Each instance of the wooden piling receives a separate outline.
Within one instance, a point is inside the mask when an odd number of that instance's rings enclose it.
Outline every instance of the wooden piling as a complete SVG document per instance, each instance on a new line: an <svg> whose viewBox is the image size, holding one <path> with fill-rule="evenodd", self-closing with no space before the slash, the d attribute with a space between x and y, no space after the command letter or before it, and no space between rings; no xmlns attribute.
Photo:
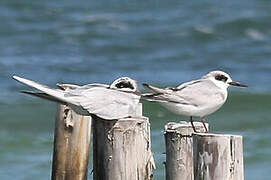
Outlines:
<svg viewBox="0 0 271 180"><path fill-rule="evenodd" d="M141 116L137 117L127 118L116 120L111 121L102 119L97 117L93 117L93 172L94 180L151 180L153 176L153 172L154 164L153 155L151 150L150 126L148 118ZM137 113L143 113L139 109Z"/></svg>
<svg viewBox="0 0 271 180"><path fill-rule="evenodd" d="M165 137L166 151L166 161L165 165L166 169L166 180L194 180L193 171L193 142L192 133L194 133L192 126L189 122L182 121L179 123L175 123L171 122L166 125L164 133ZM195 127L198 132L205 132L204 125L200 122L194 122ZM206 124L208 129L210 127Z"/></svg>
<svg viewBox="0 0 271 180"><path fill-rule="evenodd" d="M242 136L230 135L220 134L222 135L216 134L197 133L193 135L194 149L194 172L195 180L207 179L210 180L243 180L244 178L243 155L243 151Z"/></svg>
<svg viewBox="0 0 271 180"><path fill-rule="evenodd" d="M90 143L91 121L91 116L82 116L75 113L70 107L63 105L58 105L58 109L57 114L55 125L54 148L52 170L52 180L87 180L88 171L89 151Z"/></svg>

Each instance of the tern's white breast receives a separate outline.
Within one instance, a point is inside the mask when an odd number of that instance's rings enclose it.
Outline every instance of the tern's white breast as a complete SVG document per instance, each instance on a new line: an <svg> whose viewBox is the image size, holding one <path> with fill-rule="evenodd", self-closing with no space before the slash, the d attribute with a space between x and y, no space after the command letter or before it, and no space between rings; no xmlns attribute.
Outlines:
<svg viewBox="0 0 271 180"><path fill-rule="evenodd" d="M215 112L216 111L224 104L227 98L227 91L221 91L217 97L218 98L212 99L207 99L205 103L197 104L186 104L167 102L161 102L161 104L169 110L175 113L180 115L189 116L204 117Z"/></svg>

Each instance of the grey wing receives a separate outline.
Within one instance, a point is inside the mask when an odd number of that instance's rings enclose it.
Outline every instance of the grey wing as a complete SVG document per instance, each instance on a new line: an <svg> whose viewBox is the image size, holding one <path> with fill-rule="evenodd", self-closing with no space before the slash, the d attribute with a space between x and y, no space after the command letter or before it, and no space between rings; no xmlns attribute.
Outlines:
<svg viewBox="0 0 271 180"><path fill-rule="evenodd" d="M87 89L95 87L100 87L109 88L109 85L96 83L91 84L87 84L82 86L71 84L62 84L58 83L57 86L61 89L65 90L66 89Z"/></svg>
<svg viewBox="0 0 271 180"><path fill-rule="evenodd" d="M38 92L38 95L34 93L26 93L29 94L44 98L49 100L58 101L70 103L74 103L72 102L70 102L68 98L67 100L64 96L65 95L65 91L59 89L55 89L42 84L36 82L31 80L27 79L14 75L13 78L14 79L22 83L39 90L46 94L46 97L45 95L41 93L40 95ZM48 97L51 96L53 97Z"/></svg>
<svg viewBox="0 0 271 180"><path fill-rule="evenodd" d="M82 107L88 111L89 113L94 114L104 119L118 119L127 117L135 115L136 109L139 102L140 96L131 93L127 93L115 90L99 87L93 87L95 88L86 89L88 90L78 92L75 94L69 94L69 98L71 98L75 101L79 103Z"/></svg>
<svg viewBox="0 0 271 180"><path fill-rule="evenodd" d="M177 103L178 101L175 96L173 93L173 88L169 88L163 89L144 83L143 86L153 92L149 93L145 93L140 95L145 99L149 101L166 102L175 102Z"/></svg>
<svg viewBox="0 0 271 180"><path fill-rule="evenodd" d="M162 89L152 86L148 84L143 84L143 86L147 88L153 92L154 93L148 93L142 94L142 97L149 101L168 102L184 104L189 104L189 101L187 101L182 97L180 96L178 92L185 88L189 85L195 84L200 80L195 80L193 81L187 82L180 85L176 88L169 88Z"/></svg>
<svg viewBox="0 0 271 180"><path fill-rule="evenodd" d="M182 85L180 89L179 87L177 88L181 90L176 91L176 93L179 97L187 102L192 105L197 106L201 106L213 104L222 103L224 102L226 97L224 95L220 89L211 81L206 79L203 80L199 80L191 82L193 83L188 83L183 86Z"/></svg>
<svg viewBox="0 0 271 180"><path fill-rule="evenodd" d="M148 93L142 94L142 97L147 100L149 101L166 102L179 103L183 104L187 104L190 102L186 102L185 99L184 99L177 94L176 91L179 91L179 87L183 88L180 86L176 88L169 88L163 89L155 87L145 83L146 84L143 84L144 87L152 91L152 93ZM186 83L182 85L185 85L189 83Z"/></svg>
<svg viewBox="0 0 271 180"><path fill-rule="evenodd" d="M194 80L196 81L191 81L183 84L174 89L168 89L167 93L148 94L148 95L144 97L151 101L165 102L180 103L178 104L197 106L209 104L210 103L205 103L207 102L214 101L215 103L219 102L223 102L225 98L221 92L211 81L207 80Z"/></svg>
<svg viewBox="0 0 271 180"><path fill-rule="evenodd" d="M63 90L70 89L75 89L81 87L79 85L71 84L65 84L57 83L56 86L61 89Z"/></svg>
<svg viewBox="0 0 271 180"><path fill-rule="evenodd" d="M92 84L88 84L80 87L80 88L85 89L97 87L109 88L110 86L106 84L94 83Z"/></svg>
<svg viewBox="0 0 271 180"><path fill-rule="evenodd" d="M181 90L187 87L188 86L190 86L197 83L201 82L203 80L195 80L187 82L186 82L180 85L175 89L177 90Z"/></svg>
<svg viewBox="0 0 271 180"><path fill-rule="evenodd" d="M142 94L142 97L147 100L150 101L154 101L164 103L170 102L173 103L185 104L189 104L189 102L184 99L177 94L176 91L172 90L168 91L165 93L152 93L152 94L150 93Z"/></svg>
<svg viewBox="0 0 271 180"><path fill-rule="evenodd" d="M80 96L85 94L83 93L92 92L93 88L95 91L95 88L104 89L109 89L110 86L105 84L93 83L94 84L89 84L81 86L78 86L78 88L71 88L66 90L66 94L65 95L66 97L73 96Z"/></svg>

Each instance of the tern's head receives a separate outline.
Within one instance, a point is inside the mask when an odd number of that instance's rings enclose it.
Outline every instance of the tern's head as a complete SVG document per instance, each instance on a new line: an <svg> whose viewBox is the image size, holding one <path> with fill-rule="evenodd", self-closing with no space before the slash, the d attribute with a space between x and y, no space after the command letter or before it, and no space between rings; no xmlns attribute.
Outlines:
<svg viewBox="0 0 271 180"><path fill-rule="evenodd" d="M117 79L110 85L111 90L112 89L116 89L121 91L130 92L139 92L138 85L136 81L128 77L122 77Z"/></svg>
<svg viewBox="0 0 271 180"><path fill-rule="evenodd" d="M209 79L215 83L218 87L223 88L228 88L230 85L235 86L243 87L247 87L247 85L242 84L238 82L232 80L230 76L226 73L222 71L212 71L207 74L208 75L203 76L203 78L205 78Z"/></svg>

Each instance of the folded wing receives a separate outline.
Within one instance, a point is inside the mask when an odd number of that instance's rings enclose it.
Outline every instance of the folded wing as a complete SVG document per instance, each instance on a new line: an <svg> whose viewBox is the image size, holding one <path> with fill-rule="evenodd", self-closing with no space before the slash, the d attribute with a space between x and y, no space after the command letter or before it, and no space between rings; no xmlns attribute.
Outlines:
<svg viewBox="0 0 271 180"><path fill-rule="evenodd" d="M148 100L151 101L155 101L163 103L171 102L172 103L183 104L181 105L203 106L209 104L215 104L219 103L223 104L225 102L225 98L221 92L216 90L218 89L217 88L214 83L209 80L197 80L189 82L188 82L181 85L176 88L168 88L161 90L158 88L151 86L151 88L154 93L147 93L142 95L143 98ZM205 103L211 101L215 103ZM146 88L150 89L149 86Z"/></svg>
<svg viewBox="0 0 271 180"><path fill-rule="evenodd" d="M133 93L119 91L115 89L110 89L108 85L100 84L89 84L84 86L80 86L68 84L57 84L62 89L55 89L27 79L16 76L13 76L14 79L20 82L36 89L40 90L42 92L23 91L21 92L28 94L39 97L45 99L57 102L64 104L80 107L79 109L83 109L82 113L85 114L85 110L90 114L94 114L104 119L118 119L127 117L134 116L139 102L140 96Z"/></svg>
<svg viewBox="0 0 271 180"><path fill-rule="evenodd" d="M85 109L91 114L94 114L104 119L117 119L132 116L134 116L136 111L137 106L139 102L140 96L136 95L132 93L123 92L102 87L92 87L94 88L86 89L81 91L73 90L67 91L66 96L68 98L72 99L72 101L76 101L77 102Z"/></svg>

